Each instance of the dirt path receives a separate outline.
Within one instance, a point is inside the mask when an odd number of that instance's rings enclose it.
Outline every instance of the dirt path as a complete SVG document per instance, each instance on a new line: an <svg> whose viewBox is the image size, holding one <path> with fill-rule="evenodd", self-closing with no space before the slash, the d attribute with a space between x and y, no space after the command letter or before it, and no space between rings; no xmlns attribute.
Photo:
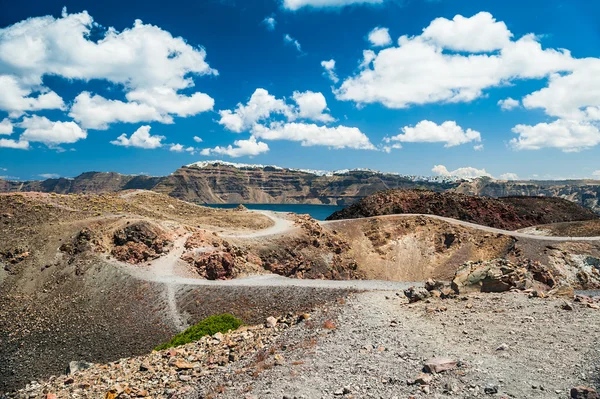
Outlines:
<svg viewBox="0 0 600 399"><path fill-rule="evenodd" d="M499 234L520 238L525 238L534 240L553 241L557 241L561 242L568 241L600 241L600 237L568 237L542 236L538 234L529 234L525 232L505 230L480 225L473 223L436 215L422 214L396 214L392 215L386 215L370 217L363 219L384 218L424 217L444 221L451 224L463 226L488 232L492 233ZM348 222L356 219L344 219L340 220L328 221L319 222L323 225L334 225L338 223Z"/></svg>
<svg viewBox="0 0 600 399"><path fill-rule="evenodd" d="M273 221L274 225L268 228L248 233L225 234L221 234L222 237L229 238L257 238L276 235L281 235L298 229L294 222L287 217L287 213L270 211L247 211L264 215Z"/></svg>
<svg viewBox="0 0 600 399"><path fill-rule="evenodd" d="M566 398L570 389L578 385L597 386L596 376L600 355L596 340L600 329L600 311L577 306L571 311L561 310L559 300L530 299L524 294L477 294L462 300L436 300L409 305L402 299L384 292L369 292L356 295L338 310L325 315L336 327L332 329L319 328L324 321L316 321L318 327L291 329L280 343L280 347L302 349L279 352L283 362L253 378L249 372L233 380L221 398L242 398L249 389L254 398L333 398L337 397L374 398L441 398L446 396L465 398L498 397L525 398ZM448 357L460 363L456 370L434 375L427 389L406 383L418 376L425 362L432 357ZM485 395L496 391L498 395Z"/></svg>

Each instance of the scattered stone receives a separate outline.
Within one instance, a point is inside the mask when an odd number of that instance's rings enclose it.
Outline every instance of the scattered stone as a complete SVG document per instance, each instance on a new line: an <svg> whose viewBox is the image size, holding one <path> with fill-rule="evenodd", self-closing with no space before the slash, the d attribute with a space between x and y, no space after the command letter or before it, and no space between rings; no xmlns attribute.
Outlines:
<svg viewBox="0 0 600 399"><path fill-rule="evenodd" d="M496 351L504 351L509 349L509 346L506 344L505 343L501 344L498 348L497 346Z"/></svg>
<svg viewBox="0 0 600 399"><path fill-rule="evenodd" d="M574 309L572 304L570 302L566 301L565 301L561 304L560 308L564 310L571 311Z"/></svg>
<svg viewBox="0 0 600 399"><path fill-rule="evenodd" d="M408 299L410 303L418 302L427 298L431 295L429 291L423 287L414 287L414 286L409 288L404 291L404 294Z"/></svg>
<svg viewBox="0 0 600 399"><path fill-rule="evenodd" d="M489 395L498 393L498 386L490 384L484 388L484 392Z"/></svg>
<svg viewBox="0 0 600 399"><path fill-rule="evenodd" d="M570 398L573 399L599 399L599 395L598 395L597 391L592 388L583 386L577 386L573 388L572 388L570 392Z"/></svg>
<svg viewBox="0 0 600 399"><path fill-rule="evenodd" d="M457 362L449 358L438 357L430 359L426 362L424 367L424 371L430 373L439 373L445 371L451 370L457 367Z"/></svg>
<svg viewBox="0 0 600 399"><path fill-rule="evenodd" d="M271 316L266 319L266 321L265 326L268 328L274 328L277 324L277 319Z"/></svg>
<svg viewBox="0 0 600 399"><path fill-rule="evenodd" d="M69 375L73 374L79 371L88 369L93 366L93 364L88 362L82 361L71 361L68 366L66 370L66 374Z"/></svg>

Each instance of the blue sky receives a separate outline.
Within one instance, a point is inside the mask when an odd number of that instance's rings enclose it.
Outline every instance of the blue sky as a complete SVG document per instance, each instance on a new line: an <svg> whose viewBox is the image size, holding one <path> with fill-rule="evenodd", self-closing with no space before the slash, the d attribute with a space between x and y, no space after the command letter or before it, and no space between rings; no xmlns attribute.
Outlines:
<svg viewBox="0 0 600 399"><path fill-rule="evenodd" d="M317 169L369 168L408 174L492 175L497 178L599 178L600 112L600 27L594 17L600 14L600 4L588 0L569 1L359 0L168 1L59 1L2 2L0 18L0 175L29 180L51 175L72 176L91 170L164 175L187 163L211 159Z"/></svg>

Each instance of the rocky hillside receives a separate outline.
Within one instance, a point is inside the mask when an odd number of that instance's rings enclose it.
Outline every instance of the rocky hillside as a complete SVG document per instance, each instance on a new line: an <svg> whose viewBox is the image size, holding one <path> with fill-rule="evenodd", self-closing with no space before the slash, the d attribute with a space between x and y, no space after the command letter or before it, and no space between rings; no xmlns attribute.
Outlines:
<svg viewBox="0 0 600 399"><path fill-rule="evenodd" d="M367 196L386 189L425 189L438 192L450 191L465 194L491 197L522 196L542 196L563 198L600 213L600 181L586 180L551 181L501 181L485 178L462 180L458 178L411 176L361 169L330 172L310 170L290 169L273 166L236 164L219 161L205 161L181 167L170 175L161 177L124 175L112 172L86 172L72 179L61 178L38 181L16 181L0 180L0 192L32 191L62 193L102 193L133 189L152 190L194 203L288 203L349 205Z"/></svg>
<svg viewBox="0 0 600 399"><path fill-rule="evenodd" d="M488 178L481 178L470 181L464 181L451 191L453 191L465 194L492 197L523 196L536 196L557 197L569 200L594 211L600 214L600 181L596 180L573 180L551 181L499 181Z"/></svg>
<svg viewBox="0 0 600 399"><path fill-rule="evenodd" d="M428 178L390 174L367 170L347 170L334 172L288 169L272 166L235 164L218 161L209 161L183 166L172 174L164 177L132 176L115 173L90 172L82 174L73 179L50 179L43 181L10 181L0 180L0 192L30 191L64 193L91 193L114 192L130 189L140 189L153 190L180 199L197 203L296 203L319 204L351 204L366 196L387 188L422 188L437 191L443 191L457 187L459 183L456 179L438 178Z"/></svg>
<svg viewBox="0 0 600 399"><path fill-rule="evenodd" d="M63 194L76 193L103 193L116 192L129 189L151 189L163 178L138 175L125 175L113 172L86 172L72 179L63 178L49 179L41 181L28 181L0 180L0 192L50 192Z"/></svg>
<svg viewBox="0 0 600 399"><path fill-rule="evenodd" d="M350 206L331 215L328 220L350 219L395 214L430 214L457 219L491 227L512 230L542 224L598 219L595 213L576 204L559 198L535 197L512 197L496 198L480 197L448 192L443 193L421 190L387 190L369 196Z"/></svg>

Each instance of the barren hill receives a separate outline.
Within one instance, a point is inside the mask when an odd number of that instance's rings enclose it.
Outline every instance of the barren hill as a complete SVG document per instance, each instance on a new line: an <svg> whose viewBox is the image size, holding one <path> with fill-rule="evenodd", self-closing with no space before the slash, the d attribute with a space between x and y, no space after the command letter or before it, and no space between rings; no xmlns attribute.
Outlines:
<svg viewBox="0 0 600 399"><path fill-rule="evenodd" d="M588 220L594 220L600 218L595 213L576 204L560 198L536 197L512 197L494 198L471 196L463 194L450 192L440 193L422 190L386 190L367 197L354 204L331 215L328 220L350 219L395 214L429 214L453 218L486 226L511 230L542 224Z"/></svg>

